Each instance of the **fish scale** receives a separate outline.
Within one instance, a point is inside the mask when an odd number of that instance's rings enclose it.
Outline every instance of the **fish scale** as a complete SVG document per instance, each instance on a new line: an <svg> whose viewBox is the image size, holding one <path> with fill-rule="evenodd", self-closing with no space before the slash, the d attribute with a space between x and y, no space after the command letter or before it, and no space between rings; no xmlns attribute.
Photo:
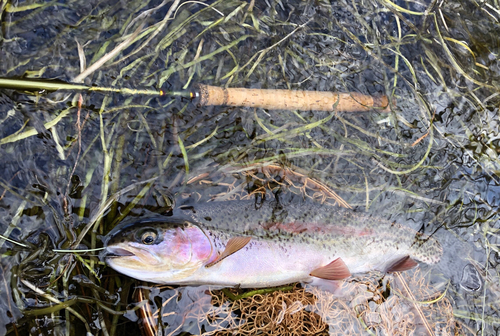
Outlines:
<svg viewBox="0 0 500 336"><path fill-rule="evenodd" d="M355 244L366 246L367 244L387 247L391 244L404 247L409 250L415 259L430 264L438 263L442 254L442 249L439 243L430 237L421 235L412 229L403 226L365 213L360 213L347 209L306 203L298 206L291 206L283 210L274 202L265 202L259 206L252 201L239 201L237 202L215 202L197 205L194 211L189 207L177 210L209 230L227 234L226 238L236 235L252 236L256 239L286 241L316 245L321 244L325 245L325 249L336 247L346 247ZM318 235L313 232L293 233L282 230L271 231L264 229L265 224L276 220L283 222L297 222L315 226L320 225L323 235ZM352 229L347 231L355 234L344 235L340 228ZM362 229L369 229L372 233L364 235ZM328 233L329 228L336 233ZM280 214L277 219L276 212Z"/></svg>
<svg viewBox="0 0 500 336"><path fill-rule="evenodd" d="M109 233L105 241L107 247L104 257L109 265L118 271L138 279L160 283L194 285L204 284L226 286L257 287L274 286L298 281L319 284L323 281L342 279L352 274L376 271L403 270L415 265L414 260L430 264L438 263L442 254L442 248L436 240L401 225L367 214L347 209L306 203L282 206L275 202L230 201L205 203L179 207L169 216L157 216L119 225ZM144 237L152 238L144 241Z"/></svg>

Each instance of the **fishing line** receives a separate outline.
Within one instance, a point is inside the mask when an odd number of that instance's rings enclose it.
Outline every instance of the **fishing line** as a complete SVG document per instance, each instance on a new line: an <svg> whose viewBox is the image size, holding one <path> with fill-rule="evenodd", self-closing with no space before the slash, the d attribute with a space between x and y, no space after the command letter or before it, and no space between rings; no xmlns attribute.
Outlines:
<svg viewBox="0 0 500 336"><path fill-rule="evenodd" d="M100 251L106 249L105 247L100 247L102 248L86 249L73 250L71 249L54 249L51 251L58 253L76 253L91 252Z"/></svg>
<svg viewBox="0 0 500 336"><path fill-rule="evenodd" d="M73 250L71 249L52 249L53 252L60 253L76 253L91 252L100 251L105 249L105 247L100 247L102 248L86 249ZM4 236L0 234L0 239L3 239L16 245L26 248L31 248L25 244L19 242Z"/></svg>
<svg viewBox="0 0 500 336"><path fill-rule="evenodd" d="M0 234L0 239L3 239L7 241L20 246L26 248L30 248L26 245L21 243L4 236Z"/></svg>

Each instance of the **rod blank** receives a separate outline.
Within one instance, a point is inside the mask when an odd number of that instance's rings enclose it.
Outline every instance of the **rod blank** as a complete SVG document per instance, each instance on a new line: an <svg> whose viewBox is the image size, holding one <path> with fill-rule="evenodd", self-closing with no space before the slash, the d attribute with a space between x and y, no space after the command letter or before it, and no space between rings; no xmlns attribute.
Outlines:
<svg viewBox="0 0 500 336"><path fill-rule="evenodd" d="M42 90L51 91L57 91L61 90L66 91L83 91L107 93L118 93L126 95L142 95L165 96L175 96L190 97L189 92L181 91L176 92L172 91L155 90L145 89L116 88L112 87L89 86L75 83L68 83L57 80L41 79L22 79L0 78L0 88L19 90L38 91Z"/></svg>
<svg viewBox="0 0 500 336"><path fill-rule="evenodd" d="M344 93L316 91L282 90L267 89L223 88L201 84L197 84L192 94L193 98L198 99L198 104L202 106L216 106L221 105L230 106L251 107L282 110L312 110L323 111L356 112L368 111L372 109L377 109L383 112L390 112L389 99L384 95L377 97L361 94L356 92Z"/></svg>

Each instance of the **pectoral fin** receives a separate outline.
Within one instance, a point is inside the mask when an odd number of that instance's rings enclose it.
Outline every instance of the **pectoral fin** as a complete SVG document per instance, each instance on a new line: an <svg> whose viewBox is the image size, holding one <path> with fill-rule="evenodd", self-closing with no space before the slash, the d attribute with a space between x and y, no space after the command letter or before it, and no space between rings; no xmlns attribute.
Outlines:
<svg viewBox="0 0 500 336"><path fill-rule="evenodd" d="M396 261L388 267L387 272L400 272L408 270L413 268L418 265L418 263L408 256L406 256Z"/></svg>
<svg viewBox="0 0 500 336"><path fill-rule="evenodd" d="M226 245L225 249L216 259L205 266L207 268L212 266L218 263L229 256L241 249L248 244L251 239L251 237L236 237L229 239L229 240Z"/></svg>
<svg viewBox="0 0 500 336"><path fill-rule="evenodd" d="M351 274L349 270L341 258L337 258L337 259L333 261L327 265L316 269L311 272L310 275L323 279L332 280L341 280L349 277Z"/></svg>

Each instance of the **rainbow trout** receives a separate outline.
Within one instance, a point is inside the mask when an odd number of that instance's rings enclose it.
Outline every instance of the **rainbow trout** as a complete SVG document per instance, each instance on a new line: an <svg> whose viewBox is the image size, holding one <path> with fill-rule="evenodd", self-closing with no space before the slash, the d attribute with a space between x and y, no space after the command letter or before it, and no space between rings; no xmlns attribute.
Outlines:
<svg viewBox="0 0 500 336"><path fill-rule="evenodd" d="M115 270L134 278L161 284L234 286L249 287L269 287L295 282L311 283L325 287L324 283L348 278L352 275L371 271L392 272L403 271L417 266L418 262L434 264L441 260L442 248L436 240L395 223L343 208L306 204L282 207L273 202L267 202L257 205L252 201L230 201L183 206L174 210L170 216L155 216L130 223L120 224L111 231L104 241L106 248L101 257Z"/></svg>

